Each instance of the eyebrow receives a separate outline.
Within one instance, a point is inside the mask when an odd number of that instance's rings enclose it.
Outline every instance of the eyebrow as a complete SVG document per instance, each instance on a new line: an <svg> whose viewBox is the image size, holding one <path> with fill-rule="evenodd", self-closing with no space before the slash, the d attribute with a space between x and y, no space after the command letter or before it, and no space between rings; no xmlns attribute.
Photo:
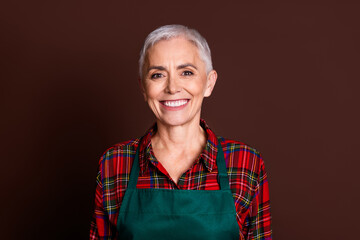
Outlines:
<svg viewBox="0 0 360 240"><path fill-rule="evenodd" d="M186 64L182 64L177 67L177 69L183 69L181 68L191 67L197 70L197 66L196 68L193 64L187 63Z"/></svg>
<svg viewBox="0 0 360 240"><path fill-rule="evenodd" d="M161 66L151 66L148 68L148 72L153 69L155 69L164 71L167 69L165 67Z"/></svg>
<svg viewBox="0 0 360 240"><path fill-rule="evenodd" d="M186 64L182 64L178 66L177 65L177 69L182 69L187 67L191 67L197 70L197 67L192 64L188 63L184 63ZM162 66L151 66L149 67L147 72L148 72L153 69L164 71L168 70L164 67Z"/></svg>

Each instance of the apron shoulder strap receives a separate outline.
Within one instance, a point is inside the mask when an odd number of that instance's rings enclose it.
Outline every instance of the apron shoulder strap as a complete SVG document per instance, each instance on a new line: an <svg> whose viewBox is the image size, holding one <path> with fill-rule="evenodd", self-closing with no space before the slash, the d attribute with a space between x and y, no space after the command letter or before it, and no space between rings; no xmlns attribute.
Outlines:
<svg viewBox="0 0 360 240"><path fill-rule="evenodd" d="M136 153L135 156L131 169L128 186L127 185L127 189L136 189L136 186L138 178L139 172L139 151L142 138L141 140L140 138L138 145L136 149Z"/></svg>
<svg viewBox="0 0 360 240"><path fill-rule="evenodd" d="M218 169L218 179L221 191L222 190L230 190L229 180L226 168L226 164L222 147L220 138L218 136L218 142L217 151L216 162Z"/></svg>

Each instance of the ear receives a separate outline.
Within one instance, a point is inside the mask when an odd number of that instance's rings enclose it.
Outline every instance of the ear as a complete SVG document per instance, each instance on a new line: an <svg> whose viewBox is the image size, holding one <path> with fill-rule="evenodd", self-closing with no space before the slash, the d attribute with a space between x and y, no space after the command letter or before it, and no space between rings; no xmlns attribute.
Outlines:
<svg viewBox="0 0 360 240"><path fill-rule="evenodd" d="M211 94L213 90L217 80L217 72L214 70L210 71L210 72L207 77L207 81L206 85L207 84L205 92L204 97L209 97Z"/></svg>
<svg viewBox="0 0 360 240"><path fill-rule="evenodd" d="M141 91L143 95L145 101L147 101L147 98L144 85L143 86L143 82L139 76L138 81L138 83Z"/></svg>

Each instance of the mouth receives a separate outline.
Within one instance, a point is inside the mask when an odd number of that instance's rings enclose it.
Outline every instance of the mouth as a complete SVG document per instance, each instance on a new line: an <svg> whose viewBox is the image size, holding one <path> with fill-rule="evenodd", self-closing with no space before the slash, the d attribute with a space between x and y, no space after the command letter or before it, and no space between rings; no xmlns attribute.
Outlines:
<svg viewBox="0 0 360 240"><path fill-rule="evenodd" d="M169 109L177 110L182 108L186 106L186 104L191 100L187 99L180 99L176 100L170 100L160 101L161 104L165 107Z"/></svg>

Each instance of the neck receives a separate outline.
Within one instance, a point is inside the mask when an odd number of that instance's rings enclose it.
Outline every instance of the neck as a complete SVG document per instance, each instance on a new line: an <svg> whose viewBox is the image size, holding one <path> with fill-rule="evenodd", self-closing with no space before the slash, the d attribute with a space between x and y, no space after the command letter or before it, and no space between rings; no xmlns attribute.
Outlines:
<svg viewBox="0 0 360 240"><path fill-rule="evenodd" d="M188 123L183 125L173 126L166 125L157 120L157 130L156 134L152 138L152 144L154 148L154 144L157 148L164 149L171 149L172 151L176 150L181 151L187 151L194 148L201 149L203 148L206 141L206 136L205 132L200 125L200 117Z"/></svg>

